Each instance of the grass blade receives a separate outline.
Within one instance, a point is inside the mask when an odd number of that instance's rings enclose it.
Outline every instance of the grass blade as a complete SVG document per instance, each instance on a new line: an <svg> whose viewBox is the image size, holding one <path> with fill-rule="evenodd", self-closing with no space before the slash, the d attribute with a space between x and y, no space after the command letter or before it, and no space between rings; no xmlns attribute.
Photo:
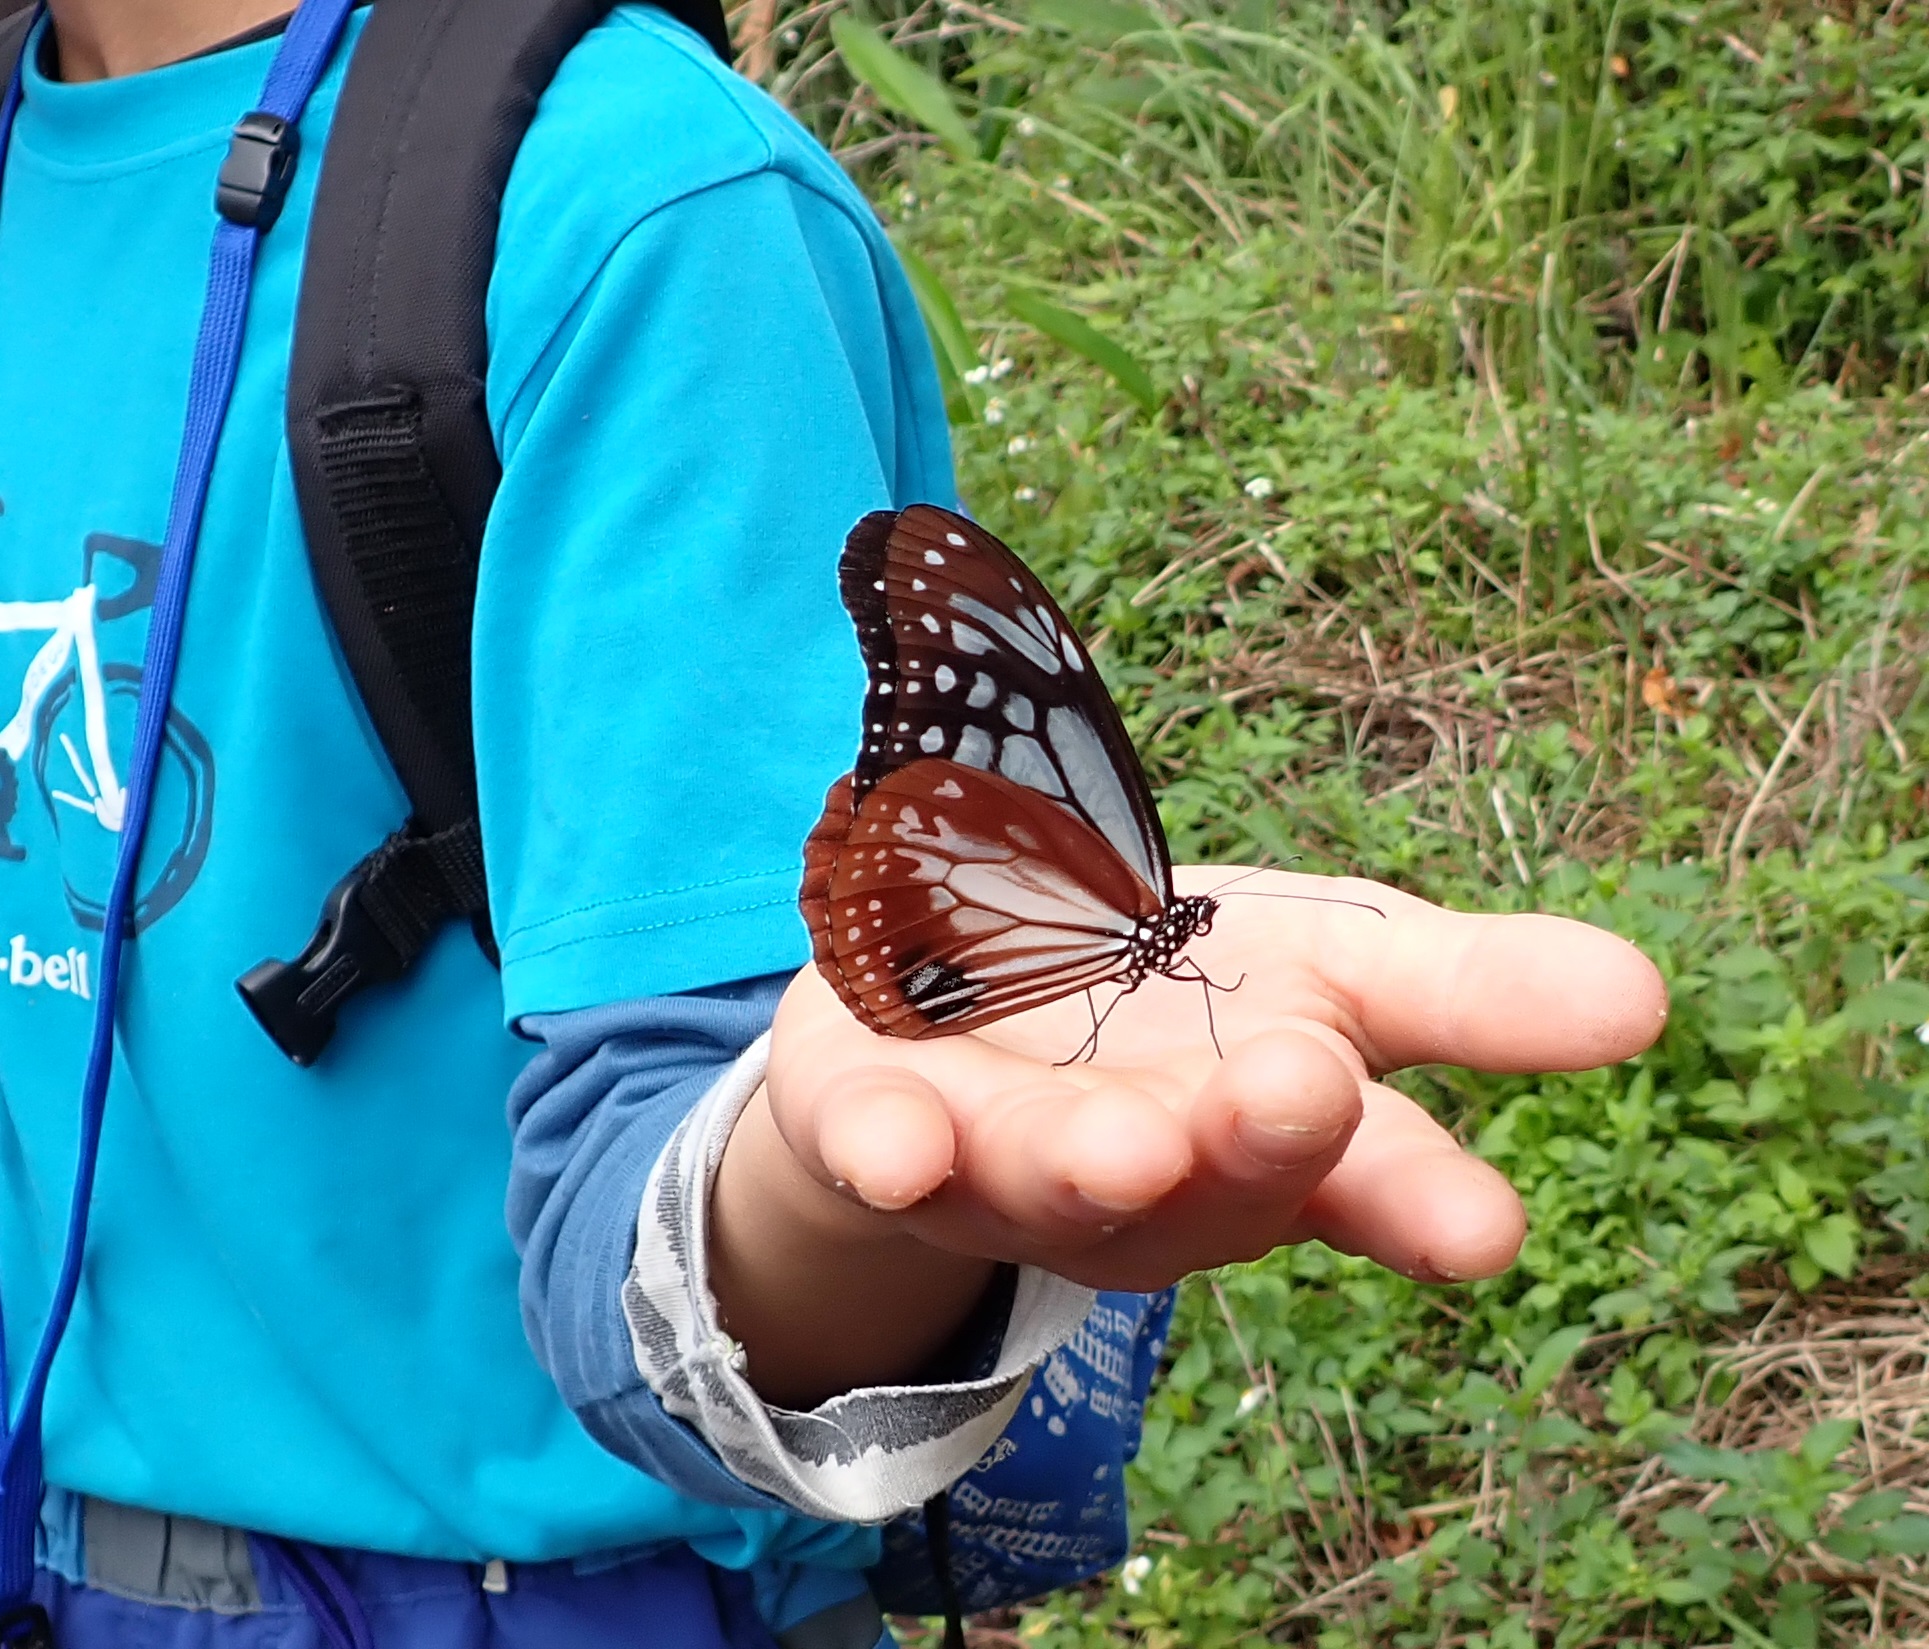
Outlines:
<svg viewBox="0 0 1929 1649"><path fill-rule="evenodd" d="M876 94L886 106L914 120L939 137L958 159L968 159L977 152L977 142L946 85L883 38L877 31L844 12L832 18L831 31L836 48L853 74Z"/></svg>
<svg viewBox="0 0 1929 1649"><path fill-rule="evenodd" d="M1125 349L1081 317L1025 292L1015 291L1007 295L1007 308L1021 321L1083 356L1108 374L1149 413L1156 413L1164 399L1146 369Z"/></svg>
<svg viewBox="0 0 1929 1649"><path fill-rule="evenodd" d="M929 333L953 423L975 422L977 414L976 403L962 379L975 363L976 355L954 301L941 278L925 260L907 248L897 248Z"/></svg>

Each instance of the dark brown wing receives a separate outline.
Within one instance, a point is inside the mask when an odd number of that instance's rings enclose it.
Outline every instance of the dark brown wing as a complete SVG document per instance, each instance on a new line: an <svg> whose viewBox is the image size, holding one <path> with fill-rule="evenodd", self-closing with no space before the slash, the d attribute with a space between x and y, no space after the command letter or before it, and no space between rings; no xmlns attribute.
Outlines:
<svg viewBox="0 0 1929 1649"><path fill-rule="evenodd" d="M1121 719L1085 647L1046 589L1009 548L971 521L933 505L864 517L847 541L840 568L842 597L855 623L869 674L861 748L853 777L858 800L894 770L934 756L999 776L1069 807L1167 904L1173 896L1168 849L1148 785Z"/></svg>
<svg viewBox="0 0 1929 1649"><path fill-rule="evenodd" d="M1160 898L1070 810L1004 778L942 760L927 759L886 773L853 808L853 778L838 780L806 845L806 872L799 902L811 931L816 964L859 1020L882 1034L918 1038L959 1033L1123 975L1131 966L1134 943L1161 913Z"/></svg>

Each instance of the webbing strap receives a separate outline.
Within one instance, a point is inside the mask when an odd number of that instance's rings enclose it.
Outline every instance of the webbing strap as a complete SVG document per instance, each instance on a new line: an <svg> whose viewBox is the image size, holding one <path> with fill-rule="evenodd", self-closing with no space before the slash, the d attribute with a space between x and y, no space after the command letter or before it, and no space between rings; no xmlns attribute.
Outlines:
<svg viewBox="0 0 1929 1649"><path fill-rule="evenodd" d="M260 228L221 218L214 231L207 283L145 654L117 860L103 920L96 1006L82 1089L78 1152L62 1258L46 1321L0 1451L0 1622L1 1642L47 1641L45 1618L31 1605L37 1516L41 1494L41 1421L49 1370L76 1301L114 1048L119 974L179 656L188 589L208 488L239 364ZM267 76L257 114L293 126L333 55L352 0L301 0ZM9 132L21 98L17 69L0 110L0 124Z"/></svg>
<svg viewBox="0 0 1929 1649"><path fill-rule="evenodd" d="M313 209L288 385L288 446L312 569L349 671L410 803L408 823L330 892L313 935L294 962L264 961L236 983L246 1003L283 1051L302 1065L320 1057L347 996L404 972L440 925L466 918L494 961L481 863L471 704L471 644L481 541L501 472L484 395L488 358L486 300L508 175L541 98L568 52L610 9L615 0L380 0L362 32L341 93ZM659 0L729 61L729 35L719 0ZM475 875L446 868L451 843L474 844Z"/></svg>

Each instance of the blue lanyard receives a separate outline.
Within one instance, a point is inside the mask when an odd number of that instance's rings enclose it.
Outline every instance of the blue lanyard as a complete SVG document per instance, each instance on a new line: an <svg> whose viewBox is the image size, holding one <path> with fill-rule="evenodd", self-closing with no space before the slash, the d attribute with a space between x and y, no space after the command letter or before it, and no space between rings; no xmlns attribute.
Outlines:
<svg viewBox="0 0 1929 1649"><path fill-rule="evenodd" d="M123 947L176 671L193 560L214 463L237 373L257 248L280 208L297 156L296 124L334 52L354 0L300 0L266 79L258 108L238 122L216 186L217 223L147 644L116 868L104 914L96 1007L81 1099L79 1143L61 1267L45 1325L12 1415L0 1428L0 1646L52 1645L46 1617L31 1603L36 1531L41 1493L41 1419L48 1374L77 1295L114 1044L116 995ZM46 5L43 0L0 109L0 177L20 99L27 52L36 49ZM0 1400L9 1388L0 1338Z"/></svg>

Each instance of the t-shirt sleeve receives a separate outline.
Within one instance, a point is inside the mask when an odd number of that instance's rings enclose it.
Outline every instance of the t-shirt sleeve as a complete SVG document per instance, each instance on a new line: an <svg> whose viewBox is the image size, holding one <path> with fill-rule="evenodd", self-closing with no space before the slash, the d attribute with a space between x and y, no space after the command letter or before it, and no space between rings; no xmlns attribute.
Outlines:
<svg viewBox="0 0 1929 1649"><path fill-rule="evenodd" d="M951 465L927 342L890 248L853 198L769 166L706 185L650 211L621 235L574 299L549 301L553 331L533 348L524 304L516 349L497 350L488 392L505 468L482 554L475 637L475 718L484 841L509 1021L799 967L809 948L796 905L803 839L856 747L863 678L851 625L837 597L836 560L847 532L866 511L952 497ZM497 286L518 278L499 248ZM544 281L540 247L525 283Z"/></svg>

